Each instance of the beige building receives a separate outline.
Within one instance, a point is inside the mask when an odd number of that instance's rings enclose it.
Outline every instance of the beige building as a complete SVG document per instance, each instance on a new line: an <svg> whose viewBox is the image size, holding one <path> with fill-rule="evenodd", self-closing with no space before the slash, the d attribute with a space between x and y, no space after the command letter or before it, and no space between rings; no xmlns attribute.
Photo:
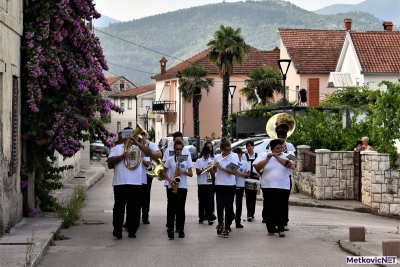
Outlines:
<svg viewBox="0 0 400 267"><path fill-rule="evenodd" d="M155 98L155 84L150 84L140 87L136 88L123 92L115 94L109 96L115 104L120 106L124 108L124 112L121 114L115 113L117 112L112 112L110 125L112 125L115 130L112 132L116 133L120 132L123 128L127 127L131 127L135 129L138 122L146 130L150 130L154 127L154 123L155 116L152 112L152 104Z"/></svg>
<svg viewBox="0 0 400 267"><path fill-rule="evenodd" d="M153 104L153 111L156 115L155 120L155 138L157 143L161 138L180 130L186 136L193 137L193 108L192 103L184 102L181 97L178 88L179 87L177 75L179 71L191 64L203 66L209 71L209 77L214 79L214 86L211 87L208 94L203 89L202 98L199 108L200 119L200 138L209 137L213 135L217 138L221 137L222 96L222 78L219 76L217 68L205 57L209 51L208 49L167 70L166 64L168 60L163 57L160 61L160 74L151 77L156 80L156 100ZM253 70L267 65L279 69L277 62L279 58L279 49L275 48L269 51L261 51L253 48L242 65L235 66L233 73L230 78L230 85L237 86L233 98L233 104L232 109L234 113L245 110L249 106L245 97L240 94L239 90L245 87L244 80L249 77L245 76ZM229 114L230 116L231 106L229 106ZM232 102L229 95L229 103Z"/></svg>
<svg viewBox="0 0 400 267"><path fill-rule="evenodd" d="M21 95L20 91L21 63L21 39L23 32L23 23L22 18L23 4L22 0L15 0L11 1L0 1L0 234L16 224L23 217L23 197L21 191L20 169L21 167L21 148L20 117Z"/></svg>

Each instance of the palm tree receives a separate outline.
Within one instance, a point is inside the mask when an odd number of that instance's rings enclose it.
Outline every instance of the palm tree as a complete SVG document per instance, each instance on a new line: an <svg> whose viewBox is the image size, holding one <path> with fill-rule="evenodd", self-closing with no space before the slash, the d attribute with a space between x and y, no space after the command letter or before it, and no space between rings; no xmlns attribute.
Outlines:
<svg viewBox="0 0 400 267"><path fill-rule="evenodd" d="M226 122L228 118L228 103L229 91L230 75L232 75L235 65L242 63L246 57L246 54L250 51L251 47L245 43L244 38L240 35L241 29L239 28L236 30L229 26L225 27L221 25L219 30L214 33L213 39L208 42L207 46L211 47L211 49L207 56L212 63L218 68L219 74L223 77L222 94L222 136L227 136L227 127Z"/></svg>
<svg viewBox="0 0 400 267"><path fill-rule="evenodd" d="M253 70L247 75L250 79L245 80L246 87L240 89L240 94L246 97L246 101L253 103L258 103L258 99L260 99L262 105L266 105L267 101L271 103L273 100L273 96L274 92L283 93L283 90L281 82L280 72L277 70L269 66L265 66Z"/></svg>
<svg viewBox="0 0 400 267"><path fill-rule="evenodd" d="M202 66L190 65L189 66L181 70L180 73L182 76L179 80L179 85L178 89L181 93L182 98L188 103L192 102L193 110L194 135L199 137L199 130L197 122L199 119L199 104L201 100L201 90L204 89L209 93L209 87L214 86L213 78L209 78L206 76L210 73Z"/></svg>

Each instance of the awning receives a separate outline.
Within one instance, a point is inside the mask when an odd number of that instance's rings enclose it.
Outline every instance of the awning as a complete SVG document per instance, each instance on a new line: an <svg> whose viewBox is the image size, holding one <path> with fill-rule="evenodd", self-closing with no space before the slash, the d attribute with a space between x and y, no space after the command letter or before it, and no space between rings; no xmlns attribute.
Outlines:
<svg viewBox="0 0 400 267"><path fill-rule="evenodd" d="M332 72L331 72L328 79L327 88L339 88L354 87L356 86L354 82L350 73Z"/></svg>

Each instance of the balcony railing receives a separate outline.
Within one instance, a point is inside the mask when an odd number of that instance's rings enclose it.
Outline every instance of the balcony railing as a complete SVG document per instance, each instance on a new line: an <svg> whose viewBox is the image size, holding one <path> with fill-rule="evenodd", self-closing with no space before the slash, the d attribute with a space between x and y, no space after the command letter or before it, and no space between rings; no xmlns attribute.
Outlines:
<svg viewBox="0 0 400 267"><path fill-rule="evenodd" d="M175 113L176 111L176 101L154 101L152 107L153 113L157 113L161 114L168 113Z"/></svg>

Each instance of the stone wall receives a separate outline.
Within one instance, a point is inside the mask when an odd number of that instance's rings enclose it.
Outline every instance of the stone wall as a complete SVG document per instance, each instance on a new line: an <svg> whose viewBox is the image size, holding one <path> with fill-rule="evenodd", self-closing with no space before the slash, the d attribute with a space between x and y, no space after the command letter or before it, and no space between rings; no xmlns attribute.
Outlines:
<svg viewBox="0 0 400 267"><path fill-rule="evenodd" d="M319 149L315 151L316 155L316 175L303 171L304 158L303 153L305 150L309 150L309 146L297 146L297 152L299 160L296 169L293 173L292 178L297 190L312 196L318 199L354 199L354 187L353 178L354 174L353 165L353 152L334 152L324 149Z"/></svg>

